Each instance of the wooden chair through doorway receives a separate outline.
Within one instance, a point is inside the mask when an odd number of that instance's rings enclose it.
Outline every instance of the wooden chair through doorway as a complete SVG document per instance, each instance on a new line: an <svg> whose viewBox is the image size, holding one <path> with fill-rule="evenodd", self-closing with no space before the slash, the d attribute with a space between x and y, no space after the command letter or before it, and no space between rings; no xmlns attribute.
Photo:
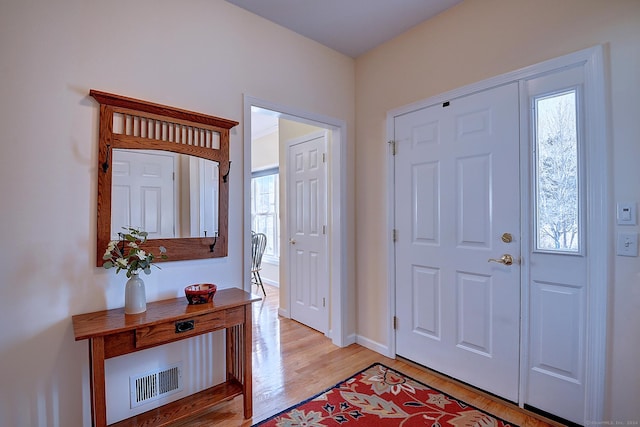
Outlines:
<svg viewBox="0 0 640 427"><path fill-rule="evenodd" d="M266 293L260 274L262 259L266 246L267 238L265 234L261 233L252 233L252 265L251 269L252 283L256 285L261 288L264 295L266 298Z"/></svg>

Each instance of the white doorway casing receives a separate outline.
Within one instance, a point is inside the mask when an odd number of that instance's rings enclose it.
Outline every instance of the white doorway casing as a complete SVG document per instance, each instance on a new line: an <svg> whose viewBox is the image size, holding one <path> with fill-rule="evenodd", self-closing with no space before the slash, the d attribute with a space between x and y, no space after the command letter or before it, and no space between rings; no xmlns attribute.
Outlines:
<svg viewBox="0 0 640 427"><path fill-rule="evenodd" d="M517 82L521 93L520 123L529 123L529 114L526 107L526 82L539 76L572 67L582 67L584 74L584 154L587 173L585 185L586 203L587 274L585 314L584 397L583 414L577 421L583 424L603 419L605 396L606 347L608 284L610 280L612 244L610 225L610 186L608 175L610 153L607 143L607 126L603 46L596 46L499 76L393 110L387 113L387 134L390 141L394 137L394 118L403 114L497 86ZM396 274L394 242L392 232L396 222L394 215L394 160L390 149L390 153L386 167L388 195L388 263L389 267L388 286L388 310L390 315L388 332L389 356L396 357L396 333L393 326L393 318L395 311L395 280ZM529 360L529 344L530 340L529 319L530 293L527 287L531 280L528 256L530 246L522 244L523 258L521 284L521 317L519 406L525 406ZM522 224L530 222L531 174L528 126L521 126L520 135L520 178ZM523 241L530 242L529 227L522 225Z"/></svg>
<svg viewBox="0 0 640 427"><path fill-rule="evenodd" d="M341 201L346 200L346 121L253 97L244 94L244 121L243 125L244 141L244 206L250 207L251 156L251 106L279 112L283 117L331 130L332 134L328 148L327 189L328 193L327 220L328 273L329 283L329 330L327 335L335 345L343 347L356 341L354 331L349 330L349 313L355 310L355 301L349 300L347 277L347 232L346 228L347 214L347 205ZM244 208L244 235L243 288L251 292L250 267L250 233L251 216L250 209ZM281 267L288 265L287 260L282 258L287 256L288 239L285 239L287 233L281 233ZM288 315L288 308L280 311L281 314Z"/></svg>

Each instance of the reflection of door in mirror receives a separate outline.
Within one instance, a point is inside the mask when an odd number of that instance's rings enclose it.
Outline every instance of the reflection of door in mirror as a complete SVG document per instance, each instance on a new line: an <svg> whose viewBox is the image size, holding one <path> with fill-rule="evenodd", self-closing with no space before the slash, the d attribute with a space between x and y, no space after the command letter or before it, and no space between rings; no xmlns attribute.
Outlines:
<svg viewBox="0 0 640 427"><path fill-rule="evenodd" d="M219 180L218 162L186 155L157 150L113 149L111 233L111 239L117 240L122 228L131 226L147 231L150 239L196 237L215 237L218 232Z"/></svg>
<svg viewBox="0 0 640 427"><path fill-rule="evenodd" d="M134 227L147 231L150 239L175 237L174 187L175 155L169 152L113 149L111 232L111 239L118 240L118 233L123 232L123 227Z"/></svg>
<svg viewBox="0 0 640 427"><path fill-rule="evenodd" d="M219 169L217 163L202 159L198 159L199 167L201 171L201 186L203 195L200 199L203 205L200 210L199 220L200 228L198 236L208 236L217 235L218 225L218 185Z"/></svg>
<svg viewBox="0 0 640 427"><path fill-rule="evenodd" d="M186 155L179 155L183 159L182 170L188 172L187 176L183 179L184 189L181 193L180 205L183 219L180 223L180 237L212 237L217 236L218 228L219 184L219 168L217 162Z"/></svg>

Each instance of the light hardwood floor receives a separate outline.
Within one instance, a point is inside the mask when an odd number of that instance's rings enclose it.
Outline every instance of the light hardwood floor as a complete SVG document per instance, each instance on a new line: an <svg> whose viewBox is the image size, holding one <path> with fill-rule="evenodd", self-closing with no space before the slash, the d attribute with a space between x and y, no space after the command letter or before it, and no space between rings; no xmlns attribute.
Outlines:
<svg viewBox="0 0 640 427"><path fill-rule="evenodd" d="M242 419L242 403L240 398L219 405L210 412L178 425L182 427L195 427L214 426L227 427L250 426L271 416L334 385L376 362L380 362L409 376L519 426L559 426L520 409L515 405L502 401L403 360L390 359L356 344L343 348L336 347L324 335L298 323L278 316L278 289L265 284L267 298L253 304L253 420ZM254 286L254 293L259 293Z"/></svg>

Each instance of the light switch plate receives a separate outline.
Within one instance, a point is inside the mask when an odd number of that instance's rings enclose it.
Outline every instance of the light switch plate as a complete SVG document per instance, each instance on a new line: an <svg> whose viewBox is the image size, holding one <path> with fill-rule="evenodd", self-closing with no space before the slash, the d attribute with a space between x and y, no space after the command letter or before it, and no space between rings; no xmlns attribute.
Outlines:
<svg viewBox="0 0 640 427"><path fill-rule="evenodd" d="M618 232L616 248L617 248L617 255L621 256L638 257L638 232L632 232L628 233L624 232Z"/></svg>
<svg viewBox="0 0 640 427"><path fill-rule="evenodd" d="M636 225L636 202L618 202L616 211L617 223L619 225Z"/></svg>

